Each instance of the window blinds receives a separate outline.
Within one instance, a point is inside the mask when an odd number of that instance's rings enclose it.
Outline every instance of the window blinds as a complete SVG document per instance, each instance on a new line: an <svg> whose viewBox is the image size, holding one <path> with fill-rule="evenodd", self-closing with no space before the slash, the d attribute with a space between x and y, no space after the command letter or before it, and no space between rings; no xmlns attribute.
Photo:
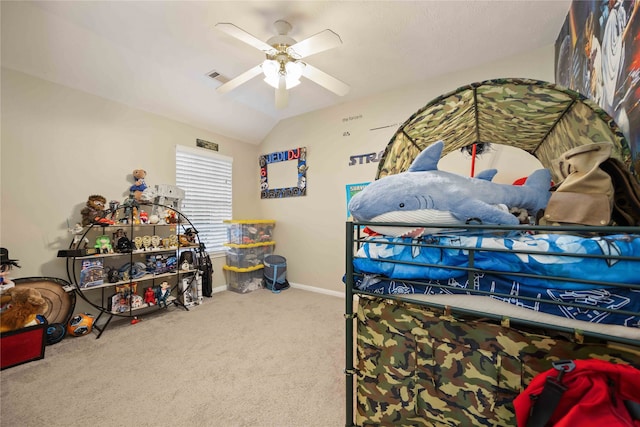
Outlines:
<svg viewBox="0 0 640 427"><path fill-rule="evenodd" d="M185 191L185 199L183 200L181 212L189 219L198 232L198 236L201 242L204 243L208 252L225 251L223 244L227 241L226 225L222 222L232 218L232 158L205 150L181 146L176 146L176 185Z"/></svg>

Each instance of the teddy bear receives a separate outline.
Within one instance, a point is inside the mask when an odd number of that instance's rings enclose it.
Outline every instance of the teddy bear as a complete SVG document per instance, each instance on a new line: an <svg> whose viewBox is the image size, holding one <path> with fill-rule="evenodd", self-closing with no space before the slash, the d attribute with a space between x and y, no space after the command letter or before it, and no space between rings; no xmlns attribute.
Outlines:
<svg viewBox="0 0 640 427"><path fill-rule="evenodd" d="M48 309L48 304L41 294L38 290L30 287L16 286L2 293L0 300L2 306L2 310L0 314L0 332L5 332L33 325L38 324L37 315L43 315Z"/></svg>
<svg viewBox="0 0 640 427"><path fill-rule="evenodd" d="M135 169L133 172L134 184L130 188L130 194L135 200L139 202L141 201L143 192L148 188L145 182L146 171L142 169Z"/></svg>
<svg viewBox="0 0 640 427"><path fill-rule="evenodd" d="M85 226L93 224L100 224L113 225L115 221L106 218L107 211L105 210L106 204L106 198L100 195L90 195L86 203L86 206L81 210L82 222L82 226Z"/></svg>

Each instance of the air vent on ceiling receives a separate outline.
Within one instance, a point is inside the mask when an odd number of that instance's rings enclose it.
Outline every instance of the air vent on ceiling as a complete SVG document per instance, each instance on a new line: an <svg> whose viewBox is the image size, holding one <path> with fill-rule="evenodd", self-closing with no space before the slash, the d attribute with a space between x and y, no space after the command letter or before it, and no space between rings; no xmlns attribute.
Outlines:
<svg viewBox="0 0 640 427"><path fill-rule="evenodd" d="M229 81L229 79L218 72L214 70L208 73L207 74L208 77L219 82L223 84Z"/></svg>

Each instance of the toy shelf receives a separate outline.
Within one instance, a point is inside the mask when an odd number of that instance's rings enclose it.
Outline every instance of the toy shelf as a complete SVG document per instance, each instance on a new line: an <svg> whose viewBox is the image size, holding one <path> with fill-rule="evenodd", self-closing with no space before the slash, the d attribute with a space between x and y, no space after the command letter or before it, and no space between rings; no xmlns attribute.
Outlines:
<svg viewBox="0 0 640 427"><path fill-rule="evenodd" d="M59 251L58 256L66 258L69 282L73 285L75 293L99 312L92 327L99 332L96 338L100 338L114 317L134 317L144 309L147 313L171 307L180 307L187 310L189 306L202 303L201 271L195 263L205 248L200 243L197 233L188 233L189 229L196 230L190 220L172 207L155 203L141 204L142 208L157 211L171 208L176 214L175 222L144 224L130 212L121 207L105 217L117 222L113 224L96 223L83 227L82 232L76 235L67 250ZM168 282L170 295L162 304L148 304L140 295L144 289L152 288L152 297L158 293L162 282Z"/></svg>

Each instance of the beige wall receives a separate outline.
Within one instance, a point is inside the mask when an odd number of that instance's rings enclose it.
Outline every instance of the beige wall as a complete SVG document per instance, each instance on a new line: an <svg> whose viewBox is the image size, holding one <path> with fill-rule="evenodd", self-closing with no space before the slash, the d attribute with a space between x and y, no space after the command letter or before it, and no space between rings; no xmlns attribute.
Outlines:
<svg viewBox="0 0 640 427"><path fill-rule="evenodd" d="M219 143L220 153L234 158L233 169L234 214L241 215L255 210L255 198L248 197L259 184L255 171L258 147L218 135L98 97L2 68L2 94L0 244L9 249L11 257L19 260L22 267L14 272L13 277L44 276L66 278L65 260L55 257L58 250L68 247L71 237L67 230L67 219L71 225L81 220L80 212L90 194L100 194L109 200L124 200L133 181L131 175L133 169L142 168L147 171L146 184L175 184L175 148L177 144L195 147L197 138ZM225 283L222 267L224 259L215 261L214 287Z"/></svg>
<svg viewBox="0 0 640 427"><path fill-rule="evenodd" d="M278 124L259 147L233 140L171 120L17 72L2 69L2 96L0 241L23 266L13 277L40 276L66 277L64 260L56 258L57 251L68 246L67 219L72 224L80 220L80 212L89 194L99 193L109 199L124 199L131 184L131 170L142 167L148 171L147 181L149 185L175 182L175 144L194 146L196 138L219 142L221 154L233 157L234 195L233 208L236 219L264 218L277 220L275 229L276 253L287 257L289 282L321 288L332 293L343 291L346 184L369 181L374 178L377 163L348 166L350 156L383 150L394 132L408 117L435 97L467 83L498 77L523 77L553 81L553 46L516 57L424 82L420 84L283 121ZM302 146L307 147L308 193L305 197L269 200L260 200L258 155ZM225 258L214 260L214 287L225 283L222 267Z"/></svg>
<svg viewBox="0 0 640 427"><path fill-rule="evenodd" d="M494 78L517 77L553 81L553 45L514 58L427 81L421 84L390 92L280 122L260 145L260 155L300 146L307 146L307 196L297 198L256 200L263 217L276 220L275 235L277 253L287 258L288 278L290 282L321 288L333 292L343 292L342 276L345 270L345 258L346 184L370 181L374 179L377 163L348 166L350 156L382 151L398 127L415 112L434 98L468 83ZM506 167L501 163L492 167ZM389 126L378 130L371 129Z"/></svg>

